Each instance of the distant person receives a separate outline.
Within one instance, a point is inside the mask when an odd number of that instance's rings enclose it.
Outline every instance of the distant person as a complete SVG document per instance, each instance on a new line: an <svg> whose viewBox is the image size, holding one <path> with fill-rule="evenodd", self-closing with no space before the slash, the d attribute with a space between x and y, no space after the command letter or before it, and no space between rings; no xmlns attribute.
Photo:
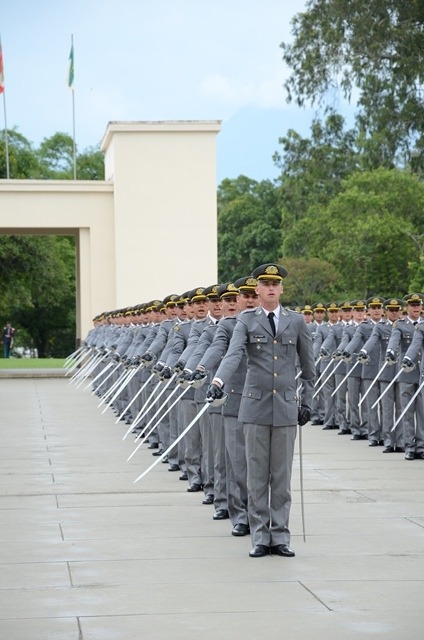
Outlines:
<svg viewBox="0 0 424 640"><path fill-rule="evenodd" d="M4 353L4 358L10 358L10 352L13 345L13 341L15 333L15 329L11 326L11 321L7 321L6 325L3 329L2 334L2 338Z"/></svg>

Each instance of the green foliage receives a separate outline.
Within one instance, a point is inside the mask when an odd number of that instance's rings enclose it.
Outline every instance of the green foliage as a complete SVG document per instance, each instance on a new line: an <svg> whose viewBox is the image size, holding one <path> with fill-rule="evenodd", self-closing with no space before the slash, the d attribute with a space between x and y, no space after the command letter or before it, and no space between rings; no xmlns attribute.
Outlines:
<svg viewBox="0 0 424 640"><path fill-rule="evenodd" d="M234 180L225 179L218 188L218 253L219 281L230 281L251 273L254 267L260 264L277 260L281 243L281 213L279 201L279 192L270 181L257 182L249 179L244 176L240 176Z"/></svg>
<svg viewBox="0 0 424 640"><path fill-rule="evenodd" d="M25 346L36 347L40 356L65 356L75 349L75 238L65 236L50 236L2 235L0 239L0 285L2 293L0 300L0 317L11 317L17 330L16 343L25 340ZM73 140L68 134L58 132L49 138L45 138L37 149L20 133L13 129L8 131L10 175L11 179L73 179ZM104 177L103 155L97 146L77 155L77 178L95 180ZM0 178L6 178L4 131L0 141Z"/></svg>
<svg viewBox="0 0 424 640"><path fill-rule="evenodd" d="M354 174L344 181L338 195L334 197L328 205L311 207L297 227L298 238L304 233L309 232L309 255L324 255L336 268L340 277L339 286L346 291L354 291L356 295L363 297L378 294L385 296L402 295L409 291L412 277L419 264L424 223L424 184L411 174L405 171L382 169L375 171Z"/></svg>
<svg viewBox="0 0 424 640"><path fill-rule="evenodd" d="M358 92L358 125L380 165L391 167L399 156L409 159L409 151L424 132L424 104L422 98L422 84L424 72L424 4L419 0L308 0L305 11L296 15L292 21L293 43L282 43L283 58L293 72L285 84L289 100L295 100L300 106L308 102L323 104L336 87L349 99Z"/></svg>
<svg viewBox="0 0 424 640"><path fill-rule="evenodd" d="M313 304L321 300L324 291L327 299L337 291L337 285L339 281L339 275L335 267L330 263L322 259L316 258L281 258L279 262L288 270L288 276L284 283L284 292L283 296L284 304L291 306L297 306L305 304Z"/></svg>

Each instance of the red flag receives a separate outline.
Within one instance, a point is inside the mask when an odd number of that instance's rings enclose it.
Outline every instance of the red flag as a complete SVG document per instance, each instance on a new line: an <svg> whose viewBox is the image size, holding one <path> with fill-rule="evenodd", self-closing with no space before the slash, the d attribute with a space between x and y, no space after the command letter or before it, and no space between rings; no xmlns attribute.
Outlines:
<svg viewBox="0 0 424 640"><path fill-rule="evenodd" d="M3 58L2 51L1 38L0 41L0 94L4 92L4 75Z"/></svg>

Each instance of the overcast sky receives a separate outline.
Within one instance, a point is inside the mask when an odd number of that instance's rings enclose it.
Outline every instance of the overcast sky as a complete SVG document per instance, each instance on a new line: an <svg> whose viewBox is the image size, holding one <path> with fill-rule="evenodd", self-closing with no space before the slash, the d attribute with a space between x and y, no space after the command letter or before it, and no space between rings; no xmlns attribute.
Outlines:
<svg viewBox="0 0 424 640"><path fill-rule="evenodd" d="M272 161L272 153L278 149L278 139L291 127L304 134L308 133L312 113L287 104L282 84L289 73L282 61L280 42L290 40L290 18L305 7L303 0L1 0L0 25L4 62L8 128L14 127L35 144L59 131L72 134L72 99L66 84L71 35L74 39L75 71L76 140L80 151L101 141L109 120L222 120L223 124L217 140L218 157L217 162L218 181L242 174L257 180L273 179L279 174ZM3 129L3 112L1 108L0 125Z"/></svg>

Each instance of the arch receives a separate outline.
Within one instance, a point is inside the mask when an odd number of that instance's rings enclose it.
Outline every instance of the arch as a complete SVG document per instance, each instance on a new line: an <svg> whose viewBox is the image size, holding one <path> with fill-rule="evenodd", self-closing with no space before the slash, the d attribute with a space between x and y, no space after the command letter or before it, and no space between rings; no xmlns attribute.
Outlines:
<svg viewBox="0 0 424 640"><path fill-rule="evenodd" d="M109 122L102 144L105 155L105 181L0 180L0 234L63 234L76 236L77 254L76 278L77 342L87 334L96 313L138 303L216 281L217 275L216 185L216 134L220 129L219 121L161 121L157 122Z"/></svg>

